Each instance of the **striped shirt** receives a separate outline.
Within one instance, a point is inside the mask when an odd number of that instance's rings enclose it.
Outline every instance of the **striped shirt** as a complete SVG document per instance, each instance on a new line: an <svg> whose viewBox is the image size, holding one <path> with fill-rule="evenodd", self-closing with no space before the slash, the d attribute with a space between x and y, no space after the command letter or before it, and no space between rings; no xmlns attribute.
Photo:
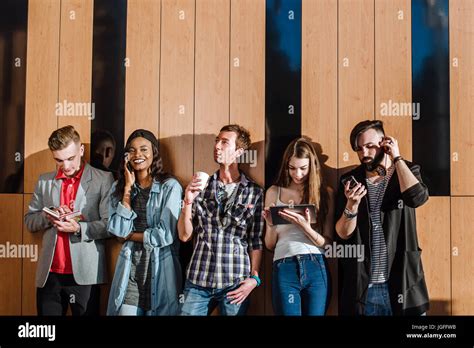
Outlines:
<svg viewBox="0 0 474 348"><path fill-rule="evenodd" d="M263 205L263 189L249 179L241 172L241 179L235 193L232 205L224 204L218 198L218 171L210 178L206 187L194 200L192 208L193 233L196 238L196 242L193 254L187 270L187 279L192 283L202 287L219 289L236 284L250 276L250 264L249 251L263 249L263 241L262 243L264 220L262 215Z"/></svg>
<svg viewBox="0 0 474 348"><path fill-rule="evenodd" d="M394 171L394 166L391 166L387 171L387 173L384 179L376 183L372 183L367 177L366 180L368 193L370 212L370 217L372 229L371 250L371 268L370 283L382 283L388 281L388 254L381 218L381 207L386 187Z"/></svg>

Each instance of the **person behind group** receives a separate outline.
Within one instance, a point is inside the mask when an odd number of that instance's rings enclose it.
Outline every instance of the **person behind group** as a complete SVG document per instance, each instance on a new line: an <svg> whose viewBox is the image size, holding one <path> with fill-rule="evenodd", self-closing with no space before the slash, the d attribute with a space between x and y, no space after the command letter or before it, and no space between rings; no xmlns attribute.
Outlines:
<svg viewBox="0 0 474 348"><path fill-rule="evenodd" d="M342 294L340 300L340 314L347 315L385 316L390 315L423 315L429 308L429 299L421 259L421 250L419 246L417 236L415 208L424 204L429 198L428 190L421 177L420 166L405 160L400 154L398 142L394 137L385 135L382 120L369 120L358 123L350 133L350 143L362 164L340 178L336 212L336 231L341 243L351 246L362 247L366 255L362 263L353 258L340 259L340 270L342 274ZM344 181L352 176L355 180L352 185L350 180Z"/></svg>
<svg viewBox="0 0 474 348"><path fill-rule="evenodd" d="M261 261L263 245L262 237L264 221L262 216L263 202L263 189L251 180L239 169L237 160L251 145L249 131L238 125L227 125L222 128L215 139L214 152L214 159L219 165L219 169L209 179L205 188L201 191L202 182L196 174L185 190L185 199L178 225L179 236L182 241L189 241L194 236L196 241L193 254L187 270L187 278L184 290L184 302L181 309L181 315L209 315L217 305L221 315L242 315L246 313L249 301L248 296L261 282L258 274Z"/></svg>
<svg viewBox="0 0 474 348"><path fill-rule="evenodd" d="M296 316L305 315L324 315L327 308L330 289L329 284L329 277L324 247L332 242L333 238L334 218L334 194L332 189L323 185L323 181L320 163L314 148L309 138L302 137L292 141L286 148L276 183L267 190L265 198L265 210L263 214L266 221L265 243L267 248L274 251L272 279L272 301L275 314ZM288 206L300 204L310 204L315 206L317 213L315 223L311 223L311 216L307 208L304 215L285 209L280 212L280 216L290 224L273 224L269 206Z"/></svg>
<svg viewBox="0 0 474 348"><path fill-rule="evenodd" d="M169 315L176 315L178 311L179 292L181 291L181 267L179 261L179 240L177 234L177 223L180 212L182 188L176 179L164 172L157 138L149 131L139 128L129 136L125 148L126 156L122 162L118 179L113 185L110 202L110 217L108 225L108 231L119 238L123 243L117 262L109 297L107 315L134 315L138 316Z"/></svg>
<svg viewBox="0 0 474 348"><path fill-rule="evenodd" d="M76 130L70 125L55 130L49 138L48 145L57 167L56 171L40 175L24 219L26 227L32 232L43 231L42 247L36 270L37 304L38 315L65 315L70 305L72 315L99 315L99 308L100 289L98 285L106 282L106 270L105 239L110 237L107 230L109 192L113 181L112 174L94 168L83 160L84 147ZM61 214L79 211L81 216L71 219L56 219L42 211L45 206Z"/></svg>

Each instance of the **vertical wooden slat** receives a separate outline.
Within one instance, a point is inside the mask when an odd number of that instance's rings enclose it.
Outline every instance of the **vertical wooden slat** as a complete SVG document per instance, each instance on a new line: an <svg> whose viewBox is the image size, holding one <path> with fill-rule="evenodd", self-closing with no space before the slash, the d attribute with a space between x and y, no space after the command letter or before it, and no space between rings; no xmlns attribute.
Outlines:
<svg viewBox="0 0 474 348"><path fill-rule="evenodd" d="M22 238L21 234L23 215L23 194L0 194L0 222L2 229L0 236L0 244L2 247L2 252L0 256L0 279L2 279L2 286L0 286L0 315L21 315L21 276L22 260L21 256L18 252L22 246Z"/></svg>
<svg viewBox="0 0 474 348"><path fill-rule="evenodd" d="M172 0L162 2L162 29L161 64L162 68L160 74L161 82L160 105L160 148L166 170L177 176L182 185L186 185L191 179L193 172L193 154L194 90L194 40L195 18L195 0Z"/></svg>
<svg viewBox="0 0 474 348"><path fill-rule="evenodd" d="M21 292L22 302L21 315L37 315L36 302L36 296L35 273L36 275L37 262L31 262L30 260L24 259L22 265L22 287ZM23 225L23 244L28 245L37 245L38 257L42 247L42 243L43 231L39 231L34 233L28 231L25 225ZM23 214L26 214L28 210L28 206L32 197L32 194L25 194L23 202Z"/></svg>
<svg viewBox="0 0 474 348"><path fill-rule="evenodd" d="M62 0L61 7L60 59L59 66L59 93L58 102L67 105L66 103L74 103L78 106L76 111L80 113L73 116L69 115L58 117L58 127L62 127L66 125L73 125L80 135L83 143L90 144L90 135L91 131L90 120L96 115L88 116L87 113L91 110L89 106L91 99L92 71L92 45L93 23L93 0ZM88 158L88 152L85 157Z"/></svg>
<svg viewBox="0 0 474 348"><path fill-rule="evenodd" d="M360 121L368 119L374 119L374 0L339 0L339 22L338 33L339 39L338 58L339 82L338 91L339 98L338 137L338 167L342 169L350 165L358 165L360 162L350 146L349 137L352 128ZM345 170L340 170L341 175Z"/></svg>
<svg viewBox="0 0 474 348"><path fill-rule="evenodd" d="M57 127L57 118L55 114L55 107L58 96L59 39L60 15L60 0L30 0L28 11L27 73L26 82L25 129L25 151L24 192L29 193L33 192L35 184L40 174L54 169L54 163L47 145L47 140L50 135Z"/></svg>
<svg viewBox="0 0 474 348"><path fill-rule="evenodd" d="M426 282L430 299L430 308L428 315L451 315L451 267L450 244L450 234L447 232L451 229L450 222L450 197L430 197L427 203L421 207L417 209L417 227L419 243L422 250L422 259Z"/></svg>
<svg viewBox="0 0 474 348"><path fill-rule="evenodd" d="M474 237L472 232L474 223L474 197L451 197L451 211L452 215L451 224L451 240L452 280L452 315L472 315L474 312L474 264L472 254L474 247Z"/></svg>
<svg viewBox="0 0 474 348"><path fill-rule="evenodd" d="M412 117L408 115L398 116L389 109L389 105L401 105L412 102L411 97L411 13L410 0L397 0L391 1L375 0L375 118L384 122L384 127L387 135L395 137L398 141L401 153L407 160L412 158Z"/></svg>
<svg viewBox="0 0 474 348"><path fill-rule="evenodd" d="M161 0L129 0L127 10L127 42L126 55L127 59L125 99L125 140L132 131L139 128L144 128L151 131L158 136L159 115L160 43Z"/></svg>
<svg viewBox="0 0 474 348"><path fill-rule="evenodd" d="M470 0L449 0L449 31L450 53L450 79L451 149L451 195L474 195L474 177L472 173L474 169L474 120L471 113L474 108L474 34L472 29L474 25L474 2Z"/></svg>
<svg viewBox="0 0 474 348"><path fill-rule="evenodd" d="M230 123L236 123L248 129L251 135L252 146L249 152L243 159L241 167L258 185L264 186L265 170L264 149L265 127L265 95L265 0L240 0L231 2L231 44L230 93ZM260 271L265 282L263 286L252 292L249 314L263 315L265 311L265 287L270 286L270 281L262 260Z"/></svg>
<svg viewBox="0 0 474 348"><path fill-rule="evenodd" d="M337 116L337 0L314 1L310 0L303 0L302 5L302 134L311 137L321 163L325 180L330 187L336 188L337 172ZM332 293L331 302L328 309L328 314L337 314L337 260L330 258L329 263L332 282Z"/></svg>
<svg viewBox="0 0 474 348"><path fill-rule="evenodd" d="M230 14L230 0L196 0L195 79L194 159L194 171L204 171L210 174L216 170L217 166L213 159L213 148L215 137L222 126L228 124L229 120L229 56Z"/></svg>

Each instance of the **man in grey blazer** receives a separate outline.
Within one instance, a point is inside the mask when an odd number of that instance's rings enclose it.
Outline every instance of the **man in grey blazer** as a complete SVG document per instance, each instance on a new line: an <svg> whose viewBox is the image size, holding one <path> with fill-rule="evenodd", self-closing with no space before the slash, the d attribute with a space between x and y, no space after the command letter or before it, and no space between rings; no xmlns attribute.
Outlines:
<svg viewBox="0 0 474 348"><path fill-rule="evenodd" d="M105 238L111 237L107 231L109 191L113 182L113 174L93 168L83 161L84 147L76 130L71 125L53 131L47 144L57 165L57 171L40 175L25 218L25 224L31 232L43 231L43 242L36 273L37 301L38 315L65 315L70 304L72 315L99 315L99 284L106 282L106 271ZM42 211L43 207L53 207L60 214L80 210L81 216L63 221L54 218Z"/></svg>

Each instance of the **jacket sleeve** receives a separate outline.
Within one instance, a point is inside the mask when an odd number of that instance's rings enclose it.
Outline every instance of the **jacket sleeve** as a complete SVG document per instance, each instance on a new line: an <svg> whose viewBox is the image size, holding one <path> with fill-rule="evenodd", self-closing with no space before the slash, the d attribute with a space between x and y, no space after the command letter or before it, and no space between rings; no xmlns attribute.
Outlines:
<svg viewBox="0 0 474 348"><path fill-rule="evenodd" d="M116 186L116 181L112 187L110 191L109 197L109 218L107 227L107 231L111 234L123 238L127 237L132 231L133 227L133 221L138 215L132 210L127 209L120 201L116 202L112 195L115 190Z"/></svg>
<svg viewBox="0 0 474 348"><path fill-rule="evenodd" d="M99 211L100 219L95 221L83 221L79 222L81 229L81 237L74 236L76 235L71 236L71 242L88 242L94 240L105 239L111 237L107 230L107 226L109 215L108 209L110 193L110 190L113 183L113 177L111 173L107 173L108 175L102 179L101 192L100 191L101 196L99 204Z"/></svg>
<svg viewBox="0 0 474 348"><path fill-rule="evenodd" d="M410 206L408 207L416 208L424 204L428 200L429 196L428 188L423 182L421 176L420 170L420 166L415 164L416 165L410 165L409 167L412 172L415 176L419 182L406 190L402 194L402 199L405 205Z"/></svg>
<svg viewBox="0 0 474 348"><path fill-rule="evenodd" d="M173 180L170 188L163 200L164 207L162 207L158 225L145 229L143 236L143 243L145 247L154 248L158 247L159 248L171 245L177 238L177 223L181 209L182 193L182 189L180 185L177 181Z"/></svg>
<svg viewBox="0 0 474 348"><path fill-rule="evenodd" d="M35 190L28 207L28 212L25 214L24 221L27 228L30 232L35 232L46 229L52 226L52 225L49 221L44 215L42 211L44 207L43 198L42 185L41 183L45 181L40 177L37 183L36 182Z"/></svg>

